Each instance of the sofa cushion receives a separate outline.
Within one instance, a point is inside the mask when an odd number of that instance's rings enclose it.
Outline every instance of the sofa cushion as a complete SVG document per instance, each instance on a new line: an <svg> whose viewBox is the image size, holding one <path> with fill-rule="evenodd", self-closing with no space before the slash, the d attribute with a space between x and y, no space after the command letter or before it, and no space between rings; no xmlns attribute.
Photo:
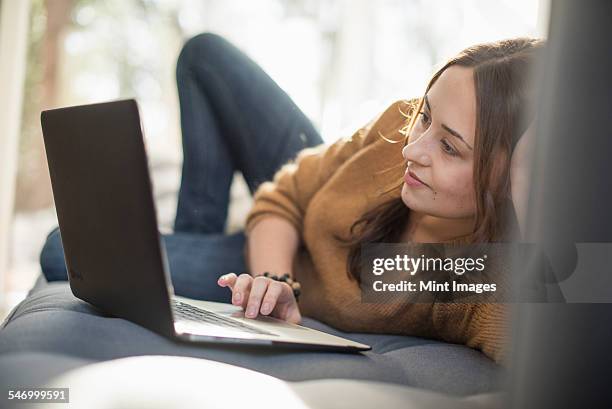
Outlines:
<svg viewBox="0 0 612 409"><path fill-rule="evenodd" d="M0 329L0 367L18 353L27 362L27 353L42 353L46 356L66 356L86 363L142 355L164 355L187 356L228 363L250 369L288 381L301 381L334 378L369 380L410 386L457 395L469 395L499 390L504 374L503 369L479 352L464 346L409 336L359 333L344 333L305 316L302 325L371 345L373 350L360 353L347 353L278 349L256 346L199 344L189 345L168 339L123 319L108 316L91 305L73 296L66 282L54 282L36 286L29 296L13 310ZM13 361L14 370L22 372L27 378L27 372L36 373L36 367L21 364Z"/></svg>
<svg viewBox="0 0 612 409"><path fill-rule="evenodd" d="M158 408L220 408L235 407L266 408L304 408L331 409L367 407L437 409L472 409L480 407L500 407L501 394L485 394L466 397L454 397L421 389L373 381L334 379L288 382L251 370L210 360L186 357L166 356L139 356L106 361L92 364L68 372L51 380L47 386L70 388L70 402L73 406L103 408L153 407ZM240 393L236 394L236 385L240 385Z"/></svg>

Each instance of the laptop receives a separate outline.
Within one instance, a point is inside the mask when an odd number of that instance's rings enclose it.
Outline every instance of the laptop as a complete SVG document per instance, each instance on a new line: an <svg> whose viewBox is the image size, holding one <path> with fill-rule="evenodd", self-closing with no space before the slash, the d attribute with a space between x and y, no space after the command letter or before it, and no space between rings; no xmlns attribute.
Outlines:
<svg viewBox="0 0 612 409"><path fill-rule="evenodd" d="M169 338L190 342L279 346L306 349L350 351L369 351L370 346L268 316L245 318L243 308L232 304L197 300L174 295L164 247L159 233L143 136L137 102L131 99L42 111L41 120L45 147L71 291L77 297L112 315L128 320ZM216 280L212 279L206 285L217 285Z"/></svg>

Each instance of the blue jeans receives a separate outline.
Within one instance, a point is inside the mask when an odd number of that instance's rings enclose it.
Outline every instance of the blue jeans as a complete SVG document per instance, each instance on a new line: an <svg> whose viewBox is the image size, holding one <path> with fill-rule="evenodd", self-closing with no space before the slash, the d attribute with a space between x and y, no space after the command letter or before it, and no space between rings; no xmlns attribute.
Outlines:
<svg viewBox="0 0 612 409"><path fill-rule="evenodd" d="M178 58L176 75L179 98L183 148L182 175L173 234L162 236L167 252L172 282L176 294L192 298L224 302L231 302L230 289L219 287L216 283L218 276L228 272L240 272L246 269L243 253L245 238L243 231L228 235L224 233L228 211L231 184L235 170L241 171L252 195L263 181L271 180L278 169L304 148L321 144L323 140L310 121L283 90L252 60L225 39L210 33L203 33L187 41ZM68 280L60 234L57 228L49 234L40 256L41 269L48 281Z"/></svg>

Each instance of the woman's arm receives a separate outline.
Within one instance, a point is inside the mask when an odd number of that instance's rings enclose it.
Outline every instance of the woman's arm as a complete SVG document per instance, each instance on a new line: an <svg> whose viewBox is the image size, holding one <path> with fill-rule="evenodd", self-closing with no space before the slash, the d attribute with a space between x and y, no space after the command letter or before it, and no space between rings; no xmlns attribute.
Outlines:
<svg viewBox="0 0 612 409"><path fill-rule="evenodd" d="M256 276L260 275L267 271L273 274L280 275L287 273L292 276L292 262L300 243L300 239L298 231L291 223L279 216L271 215L257 222L252 228L247 238L248 258L247 262L249 266L251 275Z"/></svg>
<svg viewBox="0 0 612 409"><path fill-rule="evenodd" d="M292 274L293 260L300 244L306 210L312 198L331 177L338 168L365 146L379 140L378 133L388 134L398 130L405 120L397 114L404 101L398 101L390 106L387 110L353 134L351 138L342 138L329 146L321 145L301 150L295 160L283 165L275 174L272 181L263 182L254 194L254 203L246 218L245 225L245 234L247 241L245 256L247 271L252 274L227 274L219 278L218 285L229 287L232 291L232 303L246 308L246 317L255 318L258 313L271 315L293 322L298 322L302 319L291 287L286 283L277 282L261 275L266 271L276 274ZM393 120L382 120L389 117Z"/></svg>
<svg viewBox="0 0 612 409"><path fill-rule="evenodd" d="M227 274L219 278L218 282L220 286L228 287L232 292L232 303L243 307L247 318L255 318L258 314L269 315L294 323L300 323L301 315L292 289L287 283L275 281L262 275L266 271L279 276L287 273L292 277L292 262L300 242L299 234L297 230L291 223L279 216L272 215L263 218L253 225L247 237L247 265L251 274L245 273L238 276L233 273Z"/></svg>
<svg viewBox="0 0 612 409"><path fill-rule="evenodd" d="M406 120L401 116L398 111L410 111L411 104L404 101L396 101L380 115L358 130L350 137L341 138L334 143L328 146L322 144L315 147L306 148L299 152L295 160L287 163L280 168L275 174L272 181L265 181L258 188L253 197L254 203L246 218L245 225L245 235L249 235L251 230L262 218L266 218L270 215L275 215L283 218L292 224L301 233L303 229L303 222L306 210L312 198L344 163L366 146L380 140L379 133L392 137Z"/></svg>

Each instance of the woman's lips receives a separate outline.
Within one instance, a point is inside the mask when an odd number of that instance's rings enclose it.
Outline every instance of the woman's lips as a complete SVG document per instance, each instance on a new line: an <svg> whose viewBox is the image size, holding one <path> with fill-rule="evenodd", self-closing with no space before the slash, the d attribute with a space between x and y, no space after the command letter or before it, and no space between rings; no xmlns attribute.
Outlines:
<svg viewBox="0 0 612 409"><path fill-rule="evenodd" d="M407 170L404 176L404 180L407 185L414 187L428 186L428 185L421 181L415 174L410 171Z"/></svg>

